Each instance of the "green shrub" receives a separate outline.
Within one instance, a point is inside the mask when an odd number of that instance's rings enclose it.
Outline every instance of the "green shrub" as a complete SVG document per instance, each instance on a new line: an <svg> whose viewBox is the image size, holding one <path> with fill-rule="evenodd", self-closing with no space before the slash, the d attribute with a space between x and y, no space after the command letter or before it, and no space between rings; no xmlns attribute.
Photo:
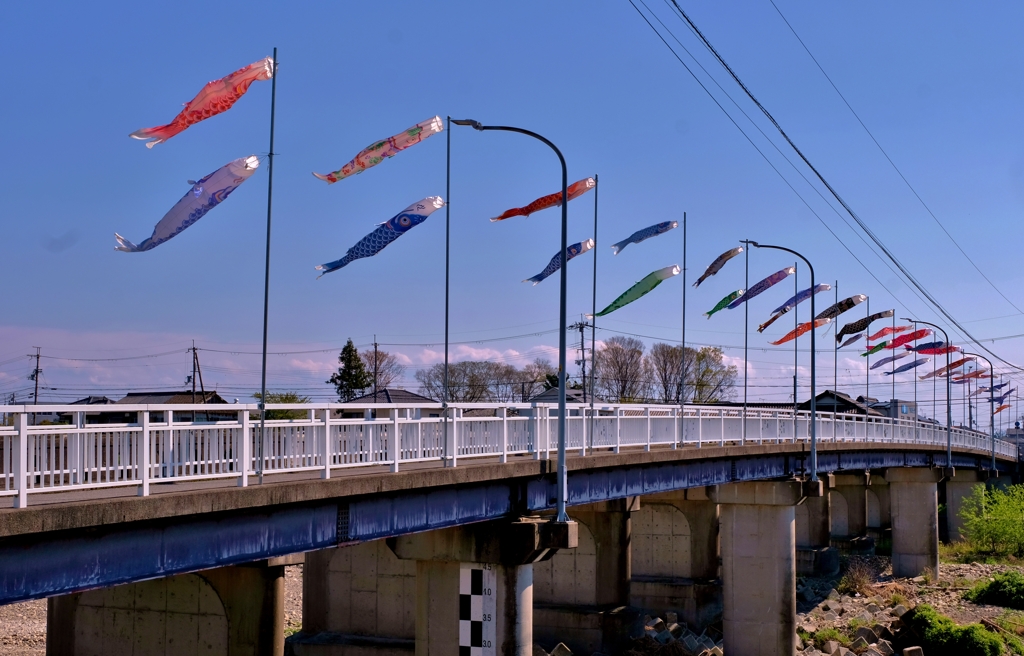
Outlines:
<svg viewBox="0 0 1024 656"><path fill-rule="evenodd" d="M1021 610L1024 610L1024 576L1018 571L1013 570L997 574L990 580L984 580L978 583L970 590L964 594L965 598L976 603L994 605Z"/></svg>
<svg viewBox="0 0 1024 656"><path fill-rule="evenodd" d="M949 618L939 614L928 604L920 604L914 609L905 614L901 619L907 628L920 637L920 645L928 656L1000 656L1003 652L1003 641L998 635L987 630L980 624L972 624L964 626L958 626Z"/></svg>
<svg viewBox="0 0 1024 656"><path fill-rule="evenodd" d="M969 496L965 497L959 514L964 521L964 533L974 550L997 554L1024 556L1024 485L1014 485L1002 490L995 488L986 489L983 485L976 485Z"/></svg>

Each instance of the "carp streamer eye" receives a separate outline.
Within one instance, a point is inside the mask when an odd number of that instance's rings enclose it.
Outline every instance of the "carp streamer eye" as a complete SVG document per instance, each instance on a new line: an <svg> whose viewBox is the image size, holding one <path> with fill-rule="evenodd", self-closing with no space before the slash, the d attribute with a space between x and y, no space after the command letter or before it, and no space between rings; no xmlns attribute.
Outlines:
<svg viewBox="0 0 1024 656"><path fill-rule="evenodd" d="M398 220L399 224L403 227L409 227L411 224L411 219L406 215L401 215Z"/></svg>

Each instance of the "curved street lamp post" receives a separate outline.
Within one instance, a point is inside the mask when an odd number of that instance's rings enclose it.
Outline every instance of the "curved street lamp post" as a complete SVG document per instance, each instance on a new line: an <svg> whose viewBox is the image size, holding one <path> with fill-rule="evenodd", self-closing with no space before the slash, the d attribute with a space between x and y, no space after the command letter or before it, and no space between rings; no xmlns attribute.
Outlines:
<svg viewBox="0 0 1024 656"><path fill-rule="evenodd" d="M558 448L557 491L557 522L565 522L569 521L565 508L567 495L566 464L566 351L567 309L566 305L567 283L566 251L567 247L567 195L568 179L566 162L560 150L549 140L537 133L520 128L505 126L488 126L471 119L451 120L456 125L469 126L479 131L503 131L519 133L535 138L550 147L558 157L562 171L562 181L560 271L559 346L558 383L558 416L557 420Z"/></svg>
<svg viewBox="0 0 1024 656"><path fill-rule="evenodd" d="M994 396L995 391L994 386L994 369L991 362L988 358L976 353L971 353L964 351L962 355L976 357L985 361L989 367L990 381L989 392L988 392L990 408L991 455L991 468L994 472L996 468L996 439L994 417Z"/></svg>
<svg viewBox="0 0 1024 656"><path fill-rule="evenodd" d="M815 382L816 360L816 343L815 332L813 324L815 315L815 300L813 291L815 284L815 276L813 267L806 257L794 250L781 246L760 244L754 241L744 240L743 243L758 248L766 248L784 251L792 254L802 259L809 268L810 280L810 288L812 292L810 296L811 346L810 385L810 410L811 414L810 431L811 452L810 457L810 482L818 482L817 468L816 421L816 391Z"/></svg>
<svg viewBox="0 0 1024 656"><path fill-rule="evenodd" d="M951 376L948 370L950 363L950 353L947 352L946 391L947 417L947 459L946 464L947 468L952 468L951 455L951 428L952 424L951 393ZM950 345L947 333L943 328L933 323L918 320L904 317L900 320L911 322L915 324L924 324L942 332L946 346Z"/></svg>

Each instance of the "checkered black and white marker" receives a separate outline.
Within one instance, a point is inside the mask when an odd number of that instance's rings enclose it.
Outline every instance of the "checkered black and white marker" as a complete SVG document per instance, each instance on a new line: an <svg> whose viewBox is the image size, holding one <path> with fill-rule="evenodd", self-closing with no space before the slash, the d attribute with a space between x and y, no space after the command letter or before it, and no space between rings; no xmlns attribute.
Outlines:
<svg viewBox="0 0 1024 656"><path fill-rule="evenodd" d="M496 654L496 631L495 622L496 596L496 576L492 565L469 563L462 563L460 572L459 617L459 656L491 656Z"/></svg>

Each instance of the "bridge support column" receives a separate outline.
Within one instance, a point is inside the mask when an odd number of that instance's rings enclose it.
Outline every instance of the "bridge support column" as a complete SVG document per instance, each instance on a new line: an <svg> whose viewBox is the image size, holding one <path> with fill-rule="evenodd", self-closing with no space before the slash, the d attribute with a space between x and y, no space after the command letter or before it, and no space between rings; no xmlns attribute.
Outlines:
<svg viewBox="0 0 1024 656"><path fill-rule="evenodd" d="M941 470L926 468L894 468L886 470L885 478L889 481L892 519L892 563L893 575L899 577L913 577L928 572L935 578L938 574L938 541L937 486Z"/></svg>
<svg viewBox="0 0 1024 656"><path fill-rule="evenodd" d="M963 529L964 523L959 514L963 506L964 499L972 494L975 487L984 484L979 481L978 471L973 470L957 469L953 477L944 481L946 504L946 523L948 539L952 542L964 539Z"/></svg>
<svg viewBox="0 0 1024 656"><path fill-rule="evenodd" d="M579 540L577 548L560 552L549 560L534 565L534 641L549 650L561 641L575 653L616 653L628 637L630 622L636 619L636 614L624 608L630 603L634 516L640 508L639 496L572 507L572 516L578 523Z"/></svg>
<svg viewBox="0 0 1024 656"><path fill-rule="evenodd" d="M281 656L284 652L284 566L268 566L265 562L248 566L233 566L49 598L47 618L47 656L90 656L94 654L189 654L208 653L232 656Z"/></svg>
<svg viewBox="0 0 1024 656"><path fill-rule="evenodd" d="M724 652L736 656L789 656L795 652L796 622L795 567L795 507L802 498L801 484L796 482L748 482L720 486L711 497L720 504L720 526L722 559Z"/></svg>
<svg viewBox="0 0 1024 656"><path fill-rule="evenodd" d="M719 618L722 608L722 592L718 569L719 506L709 498L707 487L699 487L642 497L641 511L634 515L633 530L633 577L630 593L630 604L658 616L668 610L675 612L690 628L698 632Z"/></svg>
<svg viewBox="0 0 1024 656"><path fill-rule="evenodd" d="M829 494L816 497L807 497L795 510L796 560L796 574L803 576L821 576L835 574L839 568L839 555L837 550L831 547L831 523Z"/></svg>
<svg viewBox="0 0 1024 656"><path fill-rule="evenodd" d="M864 472L853 474L835 474L832 493L842 495L847 507L847 535L837 537L848 537L852 538L864 535L867 524L866 495L868 480L868 475Z"/></svg>
<svg viewBox="0 0 1024 656"><path fill-rule="evenodd" d="M427 532L388 539L388 545L400 559L417 561L415 656L435 656L461 653L460 647L491 647L502 656L531 656L533 649L533 563L551 557L558 548L575 548L578 540L576 523L559 524L529 518L516 521L489 522Z"/></svg>

